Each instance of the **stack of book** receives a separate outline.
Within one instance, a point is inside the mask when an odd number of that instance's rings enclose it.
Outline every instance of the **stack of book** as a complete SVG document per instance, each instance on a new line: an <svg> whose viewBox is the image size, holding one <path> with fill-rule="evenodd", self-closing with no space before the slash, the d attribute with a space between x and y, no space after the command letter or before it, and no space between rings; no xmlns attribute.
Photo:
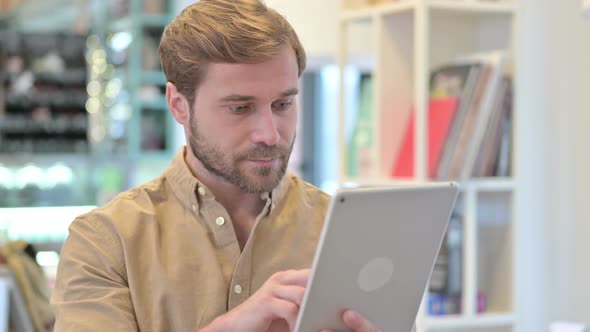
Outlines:
<svg viewBox="0 0 590 332"><path fill-rule="evenodd" d="M480 54L470 55L435 69L431 74L430 83L430 98L428 106L428 177L434 179L466 180L473 177L510 176L512 83L510 78L505 74L506 54L503 50ZM410 112L407 128L396 159L392 168L392 177L414 177L414 112Z"/></svg>

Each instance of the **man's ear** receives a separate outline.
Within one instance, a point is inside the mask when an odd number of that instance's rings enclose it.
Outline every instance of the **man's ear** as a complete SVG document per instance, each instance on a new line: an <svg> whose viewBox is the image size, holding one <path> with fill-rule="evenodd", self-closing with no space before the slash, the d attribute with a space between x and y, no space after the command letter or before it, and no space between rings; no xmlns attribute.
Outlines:
<svg viewBox="0 0 590 332"><path fill-rule="evenodd" d="M178 123L184 126L188 126L190 117L190 106L187 99L183 94L179 92L174 83L168 82L166 85L166 100L170 110L173 116Z"/></svg>

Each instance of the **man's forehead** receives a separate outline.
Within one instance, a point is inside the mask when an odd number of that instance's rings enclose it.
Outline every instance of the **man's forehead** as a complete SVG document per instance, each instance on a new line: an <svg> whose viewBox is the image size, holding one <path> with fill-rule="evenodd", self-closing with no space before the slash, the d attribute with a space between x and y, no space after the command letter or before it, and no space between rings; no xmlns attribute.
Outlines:
<svg viewBox="0 0 590 332"><path fill-rule="evenodd" d="M265 58L257 59L253 59L253 61L249 61L233 63L229 63L217 62L209 64L207 72L208 71L218 74L238 74L244 72L257 72L272 69L279 69L290 72L292 71L296 72L298 77L299 67L296 55L293 49L289 47L284 47L279 53Z"/></svg>
<svg viewBox="0 0 590 332"><path fill-rule="evenodd" d="M262 77L272 78L275 77L291 77L297 79L298 77L298 68L296 63L290 63L287 61L282 62L272 61L264 61L266 62L254 63L238 63L234 64L228 63L215 63L208 66L207 75L219 79L244 79Z"/></svg>

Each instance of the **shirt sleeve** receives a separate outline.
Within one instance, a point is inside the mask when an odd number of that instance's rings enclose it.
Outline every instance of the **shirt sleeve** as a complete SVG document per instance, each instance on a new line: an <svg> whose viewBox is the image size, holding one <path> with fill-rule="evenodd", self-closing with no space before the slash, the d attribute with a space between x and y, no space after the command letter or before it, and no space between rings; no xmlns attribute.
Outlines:
<svg viewBox="0 0 590 332"><path fill-rule="evenodd" d="M69 229L69 235L65 242L61 252L58 268L55 288L52 295L51 301L56 317L54 332L73 331L79 332L100 330L105 331L138 331L136 319L125 270L123 246L112 224L103 221L90 215L74 220Z"/></svg>

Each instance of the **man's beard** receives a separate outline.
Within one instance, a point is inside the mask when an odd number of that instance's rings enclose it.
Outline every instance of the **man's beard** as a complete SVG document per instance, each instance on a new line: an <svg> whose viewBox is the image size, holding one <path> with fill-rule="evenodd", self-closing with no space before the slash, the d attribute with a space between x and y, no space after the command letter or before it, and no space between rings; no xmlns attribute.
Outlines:
<svg viewBox="0 0 590 332"><path fill-rule="evenodd" d="M249 193L262 193L269 192L278 186L285 174L295 139L294 137L289 147L275 145L271 146L263 144L259 144L255 147L246 151L233 154L229 153L224 153L216 146L207 141L204 137L200 136L196 121L191 116L190 123L190 132L189 139L191 151L202 164L206 170L232 184L237 186L243 191ZM270 159L278 159L278 165L266 166L256 166L247 160L267 160ZM244 164L250 164L247 170Z"/></svg>

